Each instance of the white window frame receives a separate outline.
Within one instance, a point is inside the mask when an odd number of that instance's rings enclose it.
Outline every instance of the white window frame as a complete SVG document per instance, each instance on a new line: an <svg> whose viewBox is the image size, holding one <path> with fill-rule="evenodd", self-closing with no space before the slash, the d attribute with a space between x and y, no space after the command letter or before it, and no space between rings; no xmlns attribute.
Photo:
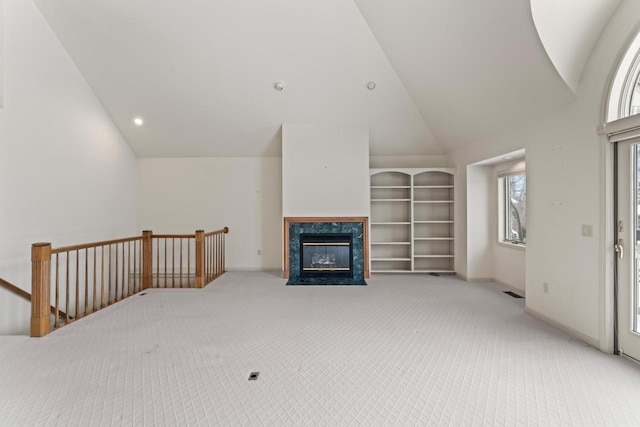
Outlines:
<svg viewBox="0 0 640 427"><path fill-rule="evenodd" d="M506 231L507 227L508 209L509 207L506 199L507 195L508 177L520 175L526 175L526 170L524 169L514 171L510 171L506 173L502 173L498 174L498 235L498 245L512 247L522 249L526 249L526 237L524 241L514 241L506 239L507 233Z"/></svg>
<svg viewBox="0 0 640 427"><path fill-rule="evenodd" d="M640 50L637 51L631 66L625 78L623 91L621 95L619 110L619 117L627 117L639 113L632 113L631 109L632 105L631 105L638 79L640 75Z"/></svg>
<svg viewBox="0 0 640 427"><path fill-rule="evenodd" d="M631 116L631 101L635 84L640 74L640 33L636 33L630 44L620 61L611 85L605 111L605 122L610 122Z"/></svg>

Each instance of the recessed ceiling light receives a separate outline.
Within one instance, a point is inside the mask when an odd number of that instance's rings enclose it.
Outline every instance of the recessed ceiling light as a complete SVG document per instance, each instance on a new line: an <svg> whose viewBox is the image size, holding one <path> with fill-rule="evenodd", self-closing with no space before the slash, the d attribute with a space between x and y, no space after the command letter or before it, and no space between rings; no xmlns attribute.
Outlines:
<svg viewBox="0 0 640 427"><path fill-rule="evenodd" d="M276 81L273 86L275 90L280 91L284 90L285 86L283 82L279 81Z"/></svg>
<svg viewBox="0 0 640 427"><path fill-rule="evenodd" d="M374 81L369 81L366 86L370 90L374 90L376 87L376 82Z"/></svg>
<svg viewBox="0 0 640 427"><path fill-rule="evenodd" d="M142 126L144 124L144 120L142 118L138 117L135 117L133 121L135 125L140 126Z"/></svg>

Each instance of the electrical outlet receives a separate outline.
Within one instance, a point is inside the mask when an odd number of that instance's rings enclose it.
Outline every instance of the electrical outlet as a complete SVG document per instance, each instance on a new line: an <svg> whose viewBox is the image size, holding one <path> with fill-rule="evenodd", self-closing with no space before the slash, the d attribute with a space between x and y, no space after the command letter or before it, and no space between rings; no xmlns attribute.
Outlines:
<svg viewBox="0 0 640 427"><path fill-rule="evenodd" d="M548 282L544 282L543 285L543 291L544 293L548 293L549 291L549 284Z"/></svg>

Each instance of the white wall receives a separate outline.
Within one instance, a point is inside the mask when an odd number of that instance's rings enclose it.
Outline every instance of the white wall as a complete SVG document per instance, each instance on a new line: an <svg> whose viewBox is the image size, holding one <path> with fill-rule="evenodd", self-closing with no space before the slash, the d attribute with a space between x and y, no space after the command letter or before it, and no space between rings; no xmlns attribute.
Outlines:
<svg viewBox="0 0 640 427"><path fill-rule="evenodd" d="M467 166L467 212L466 216L467 224L467 248L466 257L467 261L466 278L470 281L492 280L509 286L525 294L526 251L521 247L515 247L499 242L498 234L499 220L498 177L500 173L524 169L524 162L520 160L509 161L474 164Z"/></svg>
<svg viewBox="0 0 640 427"><path fill-rule="evenodd" d="M469 235L467 247L467 254L468 266L465 276L470 280L484 280L493 278L493 255L494 243L492 234L493 224L490 193L492 189L492 167L483 165L469 165L466 174L468 194L466 218ZM461 182L458 178L456 186Z"/></svg>
<svg viewBox="0 0 640 427"><path fill-rule="evenodd" d="M0 112L0 276L30 292L30 247L33 242L46 241L56 246L133 235L136 231L136 164L132 152L89 87L32 2L24 0L4 0L4 47L4 107ZM0 288L0 334L28 333L30 309L27 303Z"/></svg>
<svg viewBox="0 0 640 427"><path fill-rule="evenodd" d="M428 156L418 155L412 156L371 156L369 162L369 168L404 168L449 167L448 158L444 155L432 155Z"/></svg>
<svg viewBox="0 0 640 427"><path fill-rule="evenodd" d="M282 214L286 217L327 216L369 216L370 207L369 198L369 133L366 125L311 125L283 124L282 171Z"/></svg>
<svg viewBox="0 0 640 427"><path fill-rule="evenodd" d="M607 244L603 230L605 218L605 144L596 132L596 127L604 120L603 105L610 76L621 54L634 35L640 13L640 2L623 2L604 32L586 66L577 100L569 105L530 121L527 125L504 130L451 154L450 159L458 168L456 218L457 253L456 270L466 276L468 262L466 258L467 232L465 219L467 190L466 168L469 164L524 147L527 153L528 227L526 258L526 308L553 321L594 345L609 350L610 331L604 325L607 321L604 314L606 253L600 250ZM581 223L594 225L594 237L581 237ZM549 293L543 293L543 282L549 282Z"/></svg>
<svg viewBox="0 0 640 427"><path fill-rule="evenodd" d="M518 247L509 247L501 245L496 242L494 247L493 256L493 278L496 282L507 285L519 291L524 295L526 292L525 282L526 284L526 251Z"/></svg>
<svg viewBox="0 0 640 427"><path fill-rule="evenodd" d="M600 184L600 140L594 129L599 116L593 111L590 122L578 103L537 120L525 127L496 135L491 139L454 153L459 175L456 188L456 246L456 254L466 255L468 242L474 231L467 229L465 220L467 189L466 166L471 163L525 146L527 153L527 183L528 213L526 261L526 304L528 308L578 332L593 343L600 342L601 269L599 247L602 243L599 237L603 219L600 210L602 196ZM456 259L456 271L467 277L470 261L459 255ZM580 224L593 224L596 237L588 239L580 236ZM549 294L543 293L543 282L550 283Z"/></svg>
<svg viewBox="0 0 640 427"><path fill-rule="evenodd" d="M230 231L226 238L226 263L228 269L280 269L282 254L281 241L282 203L281 158L178 158L174 159L138 159L138 219L139 231L149 229L156 233L191 233L198 229L209 231L228 226Z"/></svg>

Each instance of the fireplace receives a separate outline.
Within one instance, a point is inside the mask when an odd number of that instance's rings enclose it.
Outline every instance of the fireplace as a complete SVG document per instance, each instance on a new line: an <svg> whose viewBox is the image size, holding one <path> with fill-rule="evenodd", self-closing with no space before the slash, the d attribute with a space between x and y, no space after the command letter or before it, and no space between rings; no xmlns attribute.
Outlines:
<svg viewBox="0 0 640 427"><path fill-rule="evenodd" d="M289 279L286 285L366 285L365 279L368 275L368 218L364 217L284 217L284 269L283 276Z"/></svg>
<svg viewBox="0 0 640 427"><path fill-rule="evenodd" d="M353 266L352 235L347 233L302 233L299 235L301 252L300 261L300 277L304 278L317 277L315 278L328 277L353 278Z"/></svg>

